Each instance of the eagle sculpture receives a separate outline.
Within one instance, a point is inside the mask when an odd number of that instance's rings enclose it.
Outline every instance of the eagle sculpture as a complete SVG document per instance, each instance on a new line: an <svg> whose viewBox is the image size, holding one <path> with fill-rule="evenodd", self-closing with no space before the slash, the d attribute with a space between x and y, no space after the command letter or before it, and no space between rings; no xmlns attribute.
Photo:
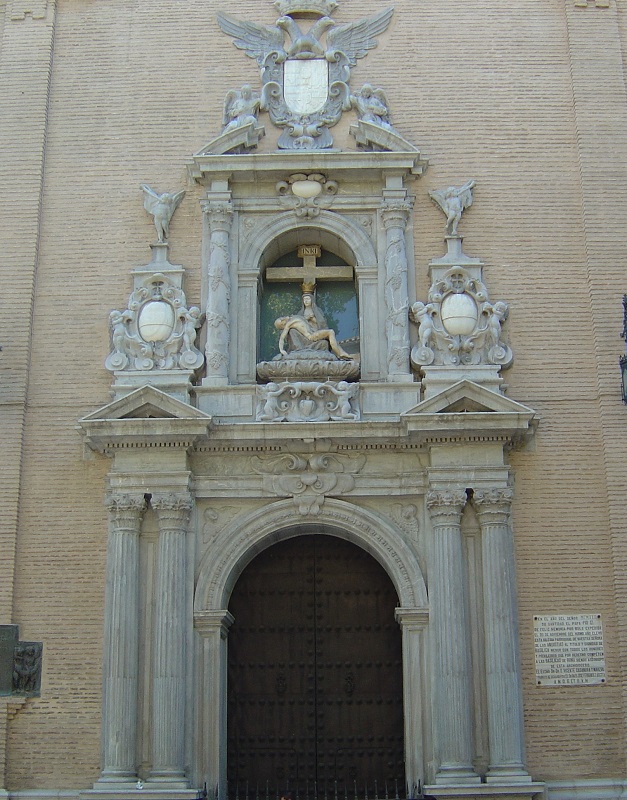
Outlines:
<svg viewBox="0 0 627 800"><path fill-rule="evenodd" d="M274 26L263 25L240 19L223 12L217 14L218 22L223 32L232 37L235 45L262 66L269 53L277 53L277 63L290 59L310 59L324 57L329 61L335 61L337 53L344 53L353 67L357 59L365 57L377 44L375 37L386 30L393 14L393 8L388 8L372 16L351 23L337 24L328 16L319 18L307 32L303 33L298 24L289 16L285 15L279 18ZM285 48L285 33L291 41L289 47ZM321 38L326 33L326 45L322 45Z"/></svg>

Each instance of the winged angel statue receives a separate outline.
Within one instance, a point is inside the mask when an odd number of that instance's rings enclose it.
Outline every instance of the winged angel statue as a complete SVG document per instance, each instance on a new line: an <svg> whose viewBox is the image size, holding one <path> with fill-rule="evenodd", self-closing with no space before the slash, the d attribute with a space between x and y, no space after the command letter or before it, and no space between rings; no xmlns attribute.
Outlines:
<svg viewBox="0 0 627 800"><path fill-rule="evenodd" d="M451 186L445 189L429 192L431 199L437 204L447 217L446 228L446 233L450 236L457 236L457 229L462 216L463 211L471 206L473 201L472 191L476 182L471 180L460 187Z"/></svg>
<svg viewBox="0 0 627 800"><path fill-rule="evenodd" d="M337 124L343 112L349 110L353 104L349 90L350 68L378 44L375 37L387 29L393 13L392 7L371 16L354 22L338 24L328 15L323 15L305 32L289 14L282 15L274 25L264 25L240 19L223 12L216 16L223 32L232 37L236 47L242 50L260 65L263 88L260 99L260 108L269 112L271 120L275 125L284 129L278 144L281 149L323 149L331 147L333 143L329 128Z"/></svg>
<svg viewBox="0 0 627 800"><path fill-rule="evenodd" d="M172 193L166 192L159 194L146 184L142 184L140 188L144 191L144 207L148 213L152 215L158 238L158 242L162 243L166 242L169 236L169 226L171 218L185 195L185 191L181 191L177 193Z"/></svg>

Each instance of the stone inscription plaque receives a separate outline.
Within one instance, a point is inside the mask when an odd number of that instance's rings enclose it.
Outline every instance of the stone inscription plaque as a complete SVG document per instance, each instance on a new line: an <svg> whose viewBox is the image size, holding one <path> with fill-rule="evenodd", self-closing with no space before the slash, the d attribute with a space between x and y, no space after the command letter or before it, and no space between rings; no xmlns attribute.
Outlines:
<svg viewBox="0 0 627 800"><path fill-rule="evenodd" d="M606 677L601 614L582 614L580 615L546 615L534 616L534 630L536 677L537 685L548 686L591 685L605 683Z"/></svg>

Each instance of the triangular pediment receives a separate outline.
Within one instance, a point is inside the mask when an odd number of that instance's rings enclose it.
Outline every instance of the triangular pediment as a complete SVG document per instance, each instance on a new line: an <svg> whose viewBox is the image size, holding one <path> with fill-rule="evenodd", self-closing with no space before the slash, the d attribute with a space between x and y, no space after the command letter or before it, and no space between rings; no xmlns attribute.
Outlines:
<svg viewBox="0 0 627 800"><path fill-rule="evenodd" d="M138 419L193 419L210 421L211 417L189 405L174 398L150 385L146 385L119 399L113 401L93 412L82 419L80 423L87 422L110 420Z"/></svg>
<svg viewBox="0 0 627 800"><path fill-rule="evenodd" d="M530 415L535 415L533 410L494 391L488 389L467 379L464 379L443 391L423 401L403 414L403 417L428 414L475 413L512 413Z"/></svg>

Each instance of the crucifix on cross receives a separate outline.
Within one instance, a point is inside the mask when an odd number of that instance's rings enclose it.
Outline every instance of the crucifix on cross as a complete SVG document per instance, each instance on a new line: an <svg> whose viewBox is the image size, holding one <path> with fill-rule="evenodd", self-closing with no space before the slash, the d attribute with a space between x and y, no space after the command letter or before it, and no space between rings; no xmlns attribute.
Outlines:
<svg viewBox="0 0 627 800"><path fill-rule="evenodd" d="M353 280L353 266L320 266L316 263L323 253L320 245L301 245L297 251L298 258L303 260L302 266L294 267L270 267L266 269L265 277L267 281L278 282L290 282L300 280L302 284L308 285L313 290L317 280L330 280L334 281L347 280Z"/></svg>

